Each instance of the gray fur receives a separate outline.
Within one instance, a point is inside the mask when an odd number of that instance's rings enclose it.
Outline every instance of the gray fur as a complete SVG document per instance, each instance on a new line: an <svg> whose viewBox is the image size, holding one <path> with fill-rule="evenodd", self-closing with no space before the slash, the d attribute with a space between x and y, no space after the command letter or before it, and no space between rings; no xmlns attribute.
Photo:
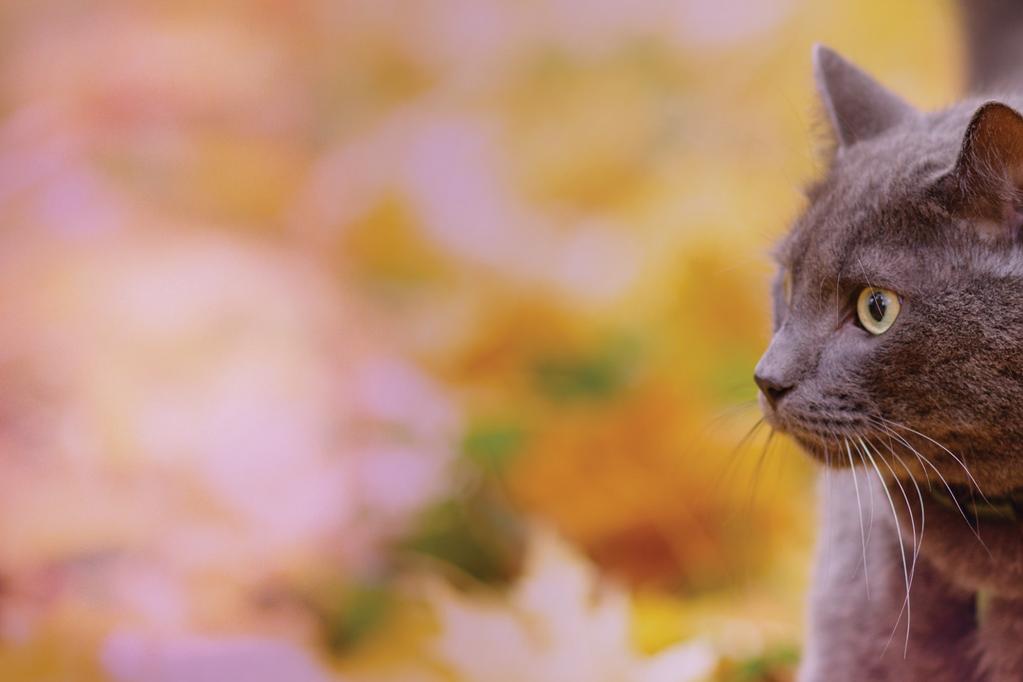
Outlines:
<svg viewBox="0 0 1023 682"><path fill-rule="evenodd" d="M832 468L832 487L823 494L822 537L810 602L808 640L800 677L803 682L876 680L1023 681L1023 522L979 520L941 503L927 488L947 485L953 498L1003 496L1023 488L1023 191L1023 95L971 98L938 112L918 113L829 50L815 50L818 82L838 143L825 177L809 191L810 204L777 250L780 271L791 277L791 299L784 300L781 273L774 288L775 334L756 371L766 418L775 428L791 435L812 456ZM875 337L855 323L855 297L866 286L884 287L900 294L902 311L889 331ZM902 609L910 570L913 583L908 611ZM983 595L984 618L976 619L978 593ZM867 497L873 499L873 522L866 514Z"/></svg>
<svg viewBox="0 0 1023 682"><path fill-rule="evenodd" d="M825 46L815 45L813 52L813 68L816 83L839 145L843 147L874 136L896 125L903 120L915 116L915 110L900 98L883 87L862 71Z"/></svg>

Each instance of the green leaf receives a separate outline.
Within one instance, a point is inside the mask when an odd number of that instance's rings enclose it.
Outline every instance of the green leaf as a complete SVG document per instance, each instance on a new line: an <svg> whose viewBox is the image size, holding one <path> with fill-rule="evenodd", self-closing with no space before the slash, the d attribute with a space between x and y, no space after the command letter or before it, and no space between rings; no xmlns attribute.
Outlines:
<svg viewBox="0 0 1023 682"><path fill-rule="evenodd" d="M480 422L470 427L462 442L462 452L468 459L481 468L493 473L501 473L521 451L526 440L526 434L523 428L515 424L496 422Z"/></svg>
<svg viewBox="0 0 1023 682"><path fill-rule="evenodd" d="M450 499L429 509L422 515L418 528L399 546L402 551L428 556L446 563L478 581L486 583L504 583L511 579L518 569L524 543L522 525L508 506L500 501L495 494L485 491L470 493L466 498Z"/></svg>
<svg viewBox="0 0 1023 682"><path fill-rule="evenodd" d="M550 355L537 360L533 368L535 384L541 394L558 402L605 400L614 396L627 386L633 375L638 354L637 344L627 339L616 339L603 345L591 353L579 355Z"/></svg>
<svg viewBox="0 0 1023 682"><path fill-rule="evenodd" d="M367 636L384 624L393 607L394 601L392 593L386 584L366 583L342 588L334 600L321 610L326 642L329 649L338 653L349 651Z"/></svg>

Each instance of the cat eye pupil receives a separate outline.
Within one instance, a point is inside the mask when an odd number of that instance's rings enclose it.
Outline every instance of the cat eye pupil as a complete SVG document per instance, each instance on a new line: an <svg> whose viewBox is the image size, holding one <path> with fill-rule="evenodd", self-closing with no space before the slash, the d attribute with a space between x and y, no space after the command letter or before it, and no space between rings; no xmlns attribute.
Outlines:
<svg viewBox="0 0 1023 682"><path fill-rule="evenodd" d="M870 297L868 304L868 309L872 317L879 323L883 321L888 305L886 298L882 292L874 292Z"/></svg>

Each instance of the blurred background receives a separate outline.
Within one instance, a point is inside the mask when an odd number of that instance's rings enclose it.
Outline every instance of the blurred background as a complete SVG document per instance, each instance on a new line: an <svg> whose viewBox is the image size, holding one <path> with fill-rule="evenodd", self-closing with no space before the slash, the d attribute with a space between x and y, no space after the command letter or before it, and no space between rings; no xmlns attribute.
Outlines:
<svg viewBox="0 0 1023 682"><path fill-rule="evenodd" d="M790 680L797 661L815 515L813 469L789 443L752 428L759 417L750 373L769 336L770 247L803 205L800 188L823 167L809 56L812 42L827 42L922 107L952 102L960 83L959 34L950 2L859 0L363 0L139 1L5 0L0 15L0 679L17 681L208 682L662 682Z"/></svg>

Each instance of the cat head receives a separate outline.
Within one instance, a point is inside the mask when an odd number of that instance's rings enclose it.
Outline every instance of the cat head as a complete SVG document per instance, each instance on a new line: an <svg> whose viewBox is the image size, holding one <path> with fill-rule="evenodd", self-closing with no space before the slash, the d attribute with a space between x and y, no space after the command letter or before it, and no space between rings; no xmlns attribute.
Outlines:
<svg viewBox="0 0 1023 682"><path fill-rule="evenodd" d="M1023 97L965 101L940 112L922 113L826 47L814 49L815 77L833 139L828 171L808 192L808 206L777 249L779 271L773 286L774 336L754 371L767 421L777 429L790 434L811 454L836 466L847 466L873 453L921 478L939 471L950 481L969 483L964 464L992 490L1023 486L1023 117L1018 113Z"/></svg>

